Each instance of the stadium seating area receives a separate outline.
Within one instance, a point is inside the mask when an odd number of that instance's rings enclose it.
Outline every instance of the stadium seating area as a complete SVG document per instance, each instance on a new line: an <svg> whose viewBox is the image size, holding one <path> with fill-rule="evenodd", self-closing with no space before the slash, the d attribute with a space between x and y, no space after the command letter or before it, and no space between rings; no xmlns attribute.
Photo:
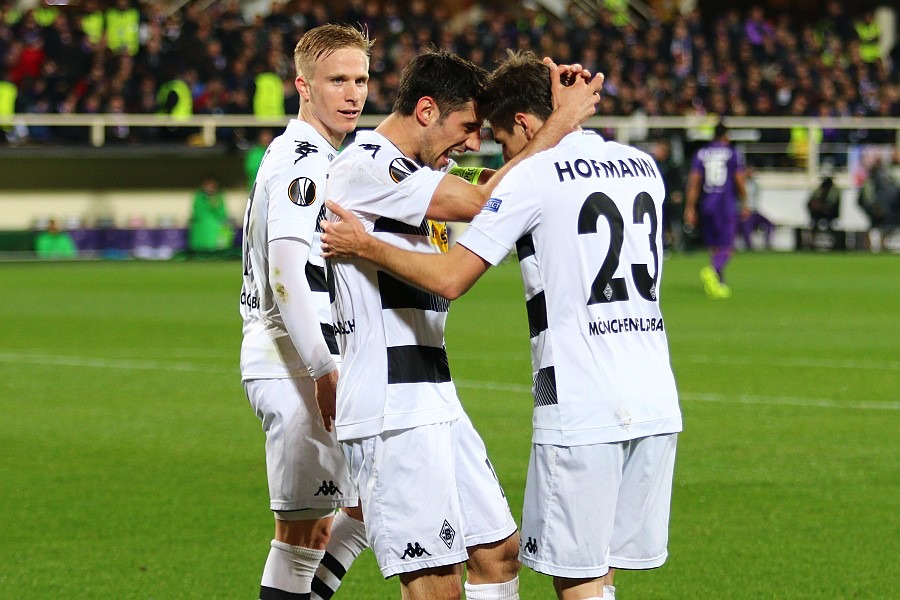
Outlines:
<svg viewBox="0 0 900 600"><path fill-rule="evenodd" d="M686 15L653 13L648 18L603 10L590 16L571 5L562 20L528 2L502 9L477 7L454 12L444 4L416 0L351 0L334 9L330 3L299 0L272 3L267 13L250 18L241 13L242 2L170 2L162 0L86 0L61 6L43 1L36 10L16 11L14 2L0 2L0 79L16 86L16 113L110 113L149 114L180 111L196 114L254 114L254 101L262 87L260 75L272 73L284 82L284 114L296 114L298 99L293 87L292 51L298 37L310 27L333 20L365 25L374 40L367 114L389 113L402 66L422 48L432 44L453 51L489 68L510 49L530 49L564 62L577 62L607 75L601 115L689 115L900 116L900 93L899 44L887 56L873 48L867 14L849 14L847 3L829 2L827 12L814 22L796 22L787 13L769 14L757 7L747 12L725 8L716 18L702 17L698 10ZM35 142L86 143L86 133L78 128L31 127L28 136ZM126 127L108 132L107 143L150 142L171 135L163 129ZM872 131L867 142L894 142L895 131ZM826 142L854 141L840 138L857 132L825 130ZM173 82L190 92L189 104L172 92Z"/></svg>

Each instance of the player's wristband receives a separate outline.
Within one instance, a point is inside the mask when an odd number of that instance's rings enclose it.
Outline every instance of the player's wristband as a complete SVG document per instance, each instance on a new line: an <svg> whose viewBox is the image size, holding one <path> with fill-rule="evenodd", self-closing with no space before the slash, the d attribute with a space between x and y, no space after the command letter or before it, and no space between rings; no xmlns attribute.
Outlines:
<svg viewBox="0 0 900 600"><path fill-rule="evenodd" d="M482 167L466 167L454 166L449 170L449 174L457 176L473 184L477 184L481 174L486 169Z"/></svg>

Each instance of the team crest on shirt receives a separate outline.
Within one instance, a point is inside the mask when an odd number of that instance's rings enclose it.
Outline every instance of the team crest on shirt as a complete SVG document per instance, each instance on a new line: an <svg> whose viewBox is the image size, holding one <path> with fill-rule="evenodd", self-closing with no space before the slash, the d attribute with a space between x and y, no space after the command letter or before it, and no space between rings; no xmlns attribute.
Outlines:
<svg viewBox="0 0 900 600"><path fill-rule="evenodd" d="M313 180L305 177L298 177L289 184L288 191L288 196L291 202L299 206L305 207L313 204L316 199L316 186Z"/></svg>
<svg viewBox="0 0 900 600"><path fill-rule="evenodd" d="M398 157L391 162L389 168L390 176L395 183L399 183L410 175L419 168L413 161L405 157Z"/></svg>

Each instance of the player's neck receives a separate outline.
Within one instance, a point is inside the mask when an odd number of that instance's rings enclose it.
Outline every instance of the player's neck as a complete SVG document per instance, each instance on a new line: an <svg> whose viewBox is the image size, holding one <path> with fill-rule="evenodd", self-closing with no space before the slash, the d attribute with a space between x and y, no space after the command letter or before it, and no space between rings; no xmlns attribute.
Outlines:
<svg viewBox="0 0 900 600"><path fill-rule="evenodd" d="M308 124L314 128L325 140L329 142L334 149L340 149L346 134L341 132L335 132L326 127L324 123L309 112L303 110L302 105L297 118L297 119Z"/></svg>
<svg viewBox="0 0 900 600"><path fill-rule="evenodd" d="M421 133L419 125L414 116L406 116L392 113L379 124L375 131L389 140L407 157L417 161L420 148Z"/></svg>

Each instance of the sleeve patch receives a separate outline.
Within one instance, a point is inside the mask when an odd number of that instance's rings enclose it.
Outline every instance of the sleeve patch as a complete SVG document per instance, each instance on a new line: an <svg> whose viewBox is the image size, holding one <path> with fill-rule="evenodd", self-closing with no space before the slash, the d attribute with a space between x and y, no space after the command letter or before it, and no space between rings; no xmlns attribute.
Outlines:
<svg viewBox="0 0 900 600"><path fill-rule="evenodd" d="M316 186L313 180L305 177L298 177L291 182L288 188L288 196L291 202L299 206L305 207L313 204L316 199Z"/></svg>

